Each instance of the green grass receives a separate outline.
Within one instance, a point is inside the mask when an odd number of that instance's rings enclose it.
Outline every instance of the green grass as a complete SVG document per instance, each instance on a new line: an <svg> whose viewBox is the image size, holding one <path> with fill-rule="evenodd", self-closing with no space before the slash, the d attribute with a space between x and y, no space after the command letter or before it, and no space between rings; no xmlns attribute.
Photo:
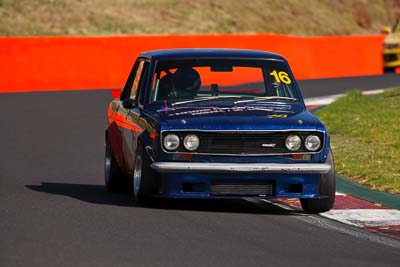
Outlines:
<svg viewBox="0 0 400 267"><path fill-rule="evenodd" d="M273 33L299 35L320 35L375 34L379 32L382 25L392 25L400 9L400 4L394 0L348 0L344 1L320 0L259 0L243 1L221 0L111 0L0 0L0 35L5 36L50 35L99 35L122 34L187 34L210 33Z"/></svg>
<svg viewBox="0 0 400 267"><path fill-rule="evenodd" d="M376 97L363 96L358 90L351 91L344 97L339 99L333 103L317 111L317 116L324 122L331 136L331 145L334 156L336 171L341 174L345 175L358 183L366 185L374 189L387 192L400 194L400 88L396 88L387 91L383 94Z"/></svg>

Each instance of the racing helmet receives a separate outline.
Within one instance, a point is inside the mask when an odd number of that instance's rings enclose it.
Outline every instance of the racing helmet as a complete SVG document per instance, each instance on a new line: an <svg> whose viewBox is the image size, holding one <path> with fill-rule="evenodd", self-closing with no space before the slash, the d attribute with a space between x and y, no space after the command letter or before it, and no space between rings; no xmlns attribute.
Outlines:
<svg viewBox="0 0 400 267"><path fill-rule="evenodd" d="M174 79L178 97L182 99L192 99L196 96L198 91L200 88L201 84L201 80L200 76L198 72L192 68L188 67L184 67L186 68L181 68L177 70L174 74Z"/></svg>

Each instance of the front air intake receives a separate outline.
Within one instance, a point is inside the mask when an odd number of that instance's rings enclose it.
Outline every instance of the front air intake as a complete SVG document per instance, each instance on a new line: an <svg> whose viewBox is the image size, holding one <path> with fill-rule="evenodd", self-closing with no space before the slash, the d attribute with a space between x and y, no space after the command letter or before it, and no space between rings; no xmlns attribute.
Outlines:
<svg viewBox="0 0 400 267"><path fill-rule="evenodd" d="M273 182L248 181L246 182L213 182L210 186L210 194L216 196L272 196L274 193L274 186Z"/></svg>

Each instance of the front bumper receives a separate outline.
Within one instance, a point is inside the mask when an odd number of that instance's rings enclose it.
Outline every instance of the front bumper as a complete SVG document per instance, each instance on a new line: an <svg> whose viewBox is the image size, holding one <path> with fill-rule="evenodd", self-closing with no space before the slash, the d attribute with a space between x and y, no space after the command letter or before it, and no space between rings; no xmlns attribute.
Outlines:
<svg viewBox="0 0 400 267"><path fill-rule="evenodd" d="M273 173L309 174L321 174L328 173L331 169L331 165L326 163L298 163L292 164L270 163L201 163L179 162L155 162L150 165L156 171L162 173L266 173L264 174Z"/></svg>

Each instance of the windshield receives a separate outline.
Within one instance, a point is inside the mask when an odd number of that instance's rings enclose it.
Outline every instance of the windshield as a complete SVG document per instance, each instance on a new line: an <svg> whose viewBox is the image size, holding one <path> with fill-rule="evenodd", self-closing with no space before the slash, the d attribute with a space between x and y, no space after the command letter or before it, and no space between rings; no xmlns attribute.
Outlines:
<svg viewBox="0 0 400 267"><path fill-rule="evenodd" d="M297 92L294 86L294 79L291 75L284 62L273 60L207 59L196 60L190 59L182 60L158 60L153 79L151 95L151 103L169 103L173 105L180 105L197 102L217 101L232 101L236 104L241 103L270 102L278 102L291 103L300 101Z"/></svg>

